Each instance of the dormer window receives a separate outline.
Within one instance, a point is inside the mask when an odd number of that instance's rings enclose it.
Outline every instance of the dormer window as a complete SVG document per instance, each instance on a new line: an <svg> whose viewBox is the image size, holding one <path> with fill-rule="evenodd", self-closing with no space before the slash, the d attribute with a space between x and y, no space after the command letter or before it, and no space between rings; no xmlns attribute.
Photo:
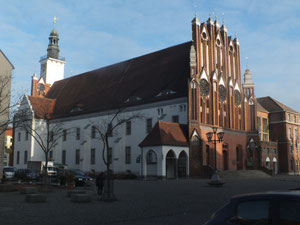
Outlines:
<svg viewBox="0 0 300 225"><path fill-rule="evenodd" d="M176 94L176 92L172 90L168 89L164 89L166 90L163 90L155 96L158 97L167 95Z"/></svg>

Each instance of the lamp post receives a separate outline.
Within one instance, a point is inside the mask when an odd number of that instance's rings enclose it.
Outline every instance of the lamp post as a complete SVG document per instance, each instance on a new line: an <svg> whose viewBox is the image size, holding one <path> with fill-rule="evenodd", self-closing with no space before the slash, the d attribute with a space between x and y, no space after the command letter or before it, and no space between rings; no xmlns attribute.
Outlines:
<svg viewBox="0 0 300 225"><path fill-rule="evenodd" d="M218 174L217 167L217 163L216 146L217 142L221 143L223 141L224 133L225 132L218 132L217 134L217 127L212 126L214 127L212 127L213 132L210 132L206 133L207 138L209 143L213 143L214 145L214 171L210 181L209 184L213 186L219 186L223 185L224 182L222 182Z"/></svg>

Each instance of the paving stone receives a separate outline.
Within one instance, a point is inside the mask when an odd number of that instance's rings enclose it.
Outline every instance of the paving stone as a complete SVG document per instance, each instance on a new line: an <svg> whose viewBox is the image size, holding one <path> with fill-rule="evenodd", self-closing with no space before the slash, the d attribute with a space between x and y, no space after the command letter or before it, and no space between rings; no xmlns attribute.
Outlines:
<svg viewBox="0 0 300 225"><path fill-rule="evenodd" d="M87 194L74 194L71 196L71 200L72 202L83 203L91 202L91 196Z"/></svg>
<svg viewBox="0 0 300 225"><path fill-rule="evenodd" d="M75 194L86 194L87 193L86 190L69 190L67 193L67 197L71 197Z"/></svg>
<svg viewBox="0 0 300 225"><path fill-rule="evenodd" d="M38 188L36 187L25 187L21 189L20 192L22 194L31 194L38 193Z"/></svg>
<svg viewBox="0 0 300 225"><path fill-rule="evenodd" d="M29 203L37 203L46 202L47 200L46 196L41 194L27 194L25 197L25 201Z"/></svg>

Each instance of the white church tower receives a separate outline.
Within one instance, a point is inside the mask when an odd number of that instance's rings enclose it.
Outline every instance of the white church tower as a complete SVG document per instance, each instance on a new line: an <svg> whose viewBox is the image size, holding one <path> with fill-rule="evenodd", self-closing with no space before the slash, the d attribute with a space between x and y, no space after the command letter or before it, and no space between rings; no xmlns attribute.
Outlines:
<svg viewBox="0 0 300 225"><path fill-rule="evenodd" d="M47 55L41 57L40 61L41 67L39 80L35 73L32 77L31 96L36 96L41 97L45 96L52 85L56 81L64 79L64 65L66 64L65 59L59 56L59 36L55 26L57 18L54 16L54 27L50 34L49 38L49 42L47 50Z"/></svg>
<svg viewBox="0 0 300 225"><path fill-rule="evenodd" d="M43 57L41 57L40 63L41 65L40 78L43 78L44 83L52 85L54 82L59 80L64 79L64 66L66 63L64 58L59 57L59 36L57 31L54 27L50 34L49 39L49 43L47 51L47 55ZM55 16L54 18L54 26L56 23L57 18Z"/></svg>

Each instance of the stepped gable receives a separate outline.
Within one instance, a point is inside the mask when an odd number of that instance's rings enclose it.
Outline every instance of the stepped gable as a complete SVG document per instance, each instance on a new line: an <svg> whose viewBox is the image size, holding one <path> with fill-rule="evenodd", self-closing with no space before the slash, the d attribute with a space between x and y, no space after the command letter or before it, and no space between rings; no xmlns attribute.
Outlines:
<svg viewBox="0 0 300 225"><path fill-rule="evenodd" d="M182 44L165 49L149 54L95 70L55 82L47 94L46 98L56 99L56 104L54 110L54 116L55 118L87 113L103 111L117 108L121 105L124 106L135 105L169 99L188 96L187 81L190 73L189 62L189 53L192 42L187 42Z"/></svg>
<svg viewBox="0 0 300 225"><path fill-rule="evenodd" d="M145 138L139 145L140 147L151 146L160 146L164 145L171 146L188 146L188 126L182 124L163 121L158 121L156 124Z"/></svg>
<svg viewBox="0 0 300 225"><path fill-rule="evenodd" d="M289 107L274 99L269 96L266 97L258 98L257 99L258 103L262 105L267 111L272 112L284 111L289 112L300 114L298 112Z"/></svg>
<svg viewBox="0 0 300 225"><path fill-rule="evenodd" d="M49 119L53 118L52 117L53 110L55 105L55 99L51 99L40 97L27 96L33 109L35 116L35 118L40 119L45 119L46 117Z"/></svg>

